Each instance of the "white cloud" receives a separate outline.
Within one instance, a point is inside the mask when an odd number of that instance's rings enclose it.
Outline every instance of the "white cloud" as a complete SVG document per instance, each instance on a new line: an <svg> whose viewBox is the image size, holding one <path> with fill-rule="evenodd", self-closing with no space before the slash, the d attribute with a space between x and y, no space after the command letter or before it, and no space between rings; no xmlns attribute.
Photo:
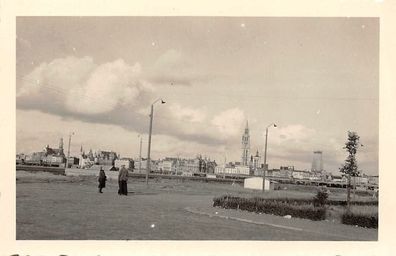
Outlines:
<svg viewBox="0 0 396 256"><path fill-rule="evenodd" d="M78 58L72 57L56 59L48 63L43 63L37 67L23 79L17 93L17 107L21 109L35 110L60 116L93 123L108 124L120 126L126 129L142 133L147 132L149 106L157 96L154 87L144 80L140 64L130 65L120 59L108 63L96 64L91 57ZM204 123L206 116L205 110L186 107L177 103L167 104L156 110L154 134L164 134L187 141L193 141L203 144L219 143L221 141L212 130L208 132Z"/></svg>
<svg viewBox="0 0 396 256"><path fill-rule="evenodd" d="M98 65L94 63L93 59L89 57L80 58L72 57L66 57L68 58L56 59L49 63L43 63L24 78L23 83L17 94L17 100L20 102L27 101L34 105L42 101L47 101L47 108L54 104L58 105L66 111L73 113L88 114L98 114L107 113L123 106L135 106L139 100L138 98L143 94L150 94L154 89L146 82L140 78L141 74L141 68L139 63L130 66L121 59L111 62ZM52 105L50 101L54 101Z"/></svg>

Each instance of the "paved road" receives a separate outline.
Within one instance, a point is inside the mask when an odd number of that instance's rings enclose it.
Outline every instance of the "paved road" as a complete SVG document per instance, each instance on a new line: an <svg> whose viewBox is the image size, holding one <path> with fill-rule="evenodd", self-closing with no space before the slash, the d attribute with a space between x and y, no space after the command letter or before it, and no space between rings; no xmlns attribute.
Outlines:
<svg viewBox="0 0 396 256"><path fill-rule="evenodd" d="M162 184L153 184L148 190L142 182L129 183L130 196L118 196L116 183L109 183L103 194L97 193L96 183L83 181L75 182L25 183L17 182L17 240L39 240L43 239L80 240L88 239L93 240L101 239L112 240L289 240L377 240L377 230L363 230L341 225L345 230L332 226L333 231L326 232L332 223L315 222L303 220L294 220L285 224L283 219L275 216L260 215L230 210L219 209L211 207L213 197L221 192L209 192L201 191L193 185L185 186Z"/></svg>

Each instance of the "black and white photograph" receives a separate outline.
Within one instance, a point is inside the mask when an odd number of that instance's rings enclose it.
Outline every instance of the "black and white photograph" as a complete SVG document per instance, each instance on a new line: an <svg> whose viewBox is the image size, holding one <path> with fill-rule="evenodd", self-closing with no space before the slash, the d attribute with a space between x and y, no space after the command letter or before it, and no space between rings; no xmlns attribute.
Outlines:
<svg viewBox="0 0 396 256"><path fill-rule="evenodd" d="M279 17L16 17L16 240L177 240L376 241L378 237L378 207L379 189L378 178L379 58L379 19L370 17L349 18Z"/></svg>
<svg viewBox="0 0 396 256"><path fill-rule="evenodd" d="M297 255L354 256L393 255L395 246L392 240L395 221L393 154L396 142L393 132L396 128L395 48L396 44L394 14L396 3L389 0L289 1L219 1L185 2L174 0L163 2L124 1L4 0L0 2L0 17L1 137L0 219L4 221L0 234L1 254L14 256L53 255L87 255L98 256L126 254L143 255Z"/></svg>

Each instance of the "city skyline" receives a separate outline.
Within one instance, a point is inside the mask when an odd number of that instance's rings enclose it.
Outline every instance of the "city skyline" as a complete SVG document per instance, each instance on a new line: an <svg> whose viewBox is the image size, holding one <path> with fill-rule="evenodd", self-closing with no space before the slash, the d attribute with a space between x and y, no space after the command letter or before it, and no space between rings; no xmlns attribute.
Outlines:
<svg viewBox="0 0 396 256"><path fill-rule="evenodd" d="M269 130L268 159L269 169L293 164L298 169L310 169L314 150L323 151L324 170L337 172L346 157L343 147L350 129L359 134L364 145L357 153L359 168L368 174L378 174L378 42L379 24L377 18L273 18L237 17L233 18L189 17L83 17L62 18L38 17L17 17L17 152L32 152L48 144L55 145L60 136L66 138L70 131L74 131L71 151L74 155L82 145L90 145L94 148L110 149L128 156L137 156L139 151L139 134L144 135L143 157L147 156L147 139L150 105L156 98L164 98L167 104L155 105L152 150L152 159L170 156L192 157L198 154L207 155L222 164L223 159L239 161L241 157L240 141L247 119L250 127L251 151L263 154L265 127L274 122L279 126Z"/></svg>

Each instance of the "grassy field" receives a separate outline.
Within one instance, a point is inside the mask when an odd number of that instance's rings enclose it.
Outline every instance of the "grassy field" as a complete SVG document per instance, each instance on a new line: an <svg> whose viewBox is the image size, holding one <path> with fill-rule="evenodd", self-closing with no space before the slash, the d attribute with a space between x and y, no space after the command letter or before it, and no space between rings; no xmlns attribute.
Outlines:
<svg viewBox="0 0 396 256"><path fill-rule="evenodd" d="M70 177L47 174L17 172L16 211L17 239L24 240L56 239L67 240L79 239L136 240L292 240L377 240L377 231L352 227L328 221L314 222L295 218L288 220L278 216L259 215L240 211L228 211L212 207L212 201L214 197L227 194L251 197L255 196L300 198L313 197L316 191L293 191L289 189L268 192L264 194L259 191L245 190L239 185L222 184L162 179L151 180L148 188L142 179L131 179L128 183L129 196L118 196L116 182L108 182L103 194L98 194L96 177ZM195 209L203 214L195 214L185 209ZM291 227L302 229L297 231ZM221 213L224 218L219 218Z"/></svg>

